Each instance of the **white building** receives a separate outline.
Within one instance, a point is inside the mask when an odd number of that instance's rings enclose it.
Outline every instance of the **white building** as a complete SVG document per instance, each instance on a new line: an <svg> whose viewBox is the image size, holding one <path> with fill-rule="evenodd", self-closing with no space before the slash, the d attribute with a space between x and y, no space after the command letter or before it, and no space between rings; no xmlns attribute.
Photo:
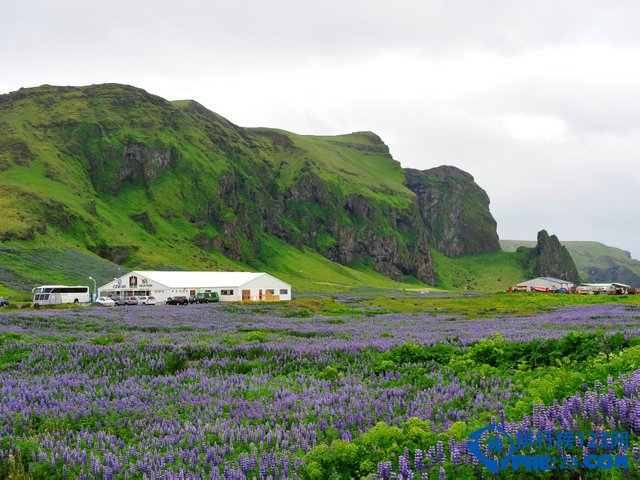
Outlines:
<svg viewBox="0 0 640 480"><path fill-rule="evenodd" d="M542 289L557 290L564 289L569 292L573 288L574 284L566 280L549 277L539 277L517 284L516 290L521 291L532 291L536 289Z"/></svg>
<svg viewBox="0 0 640 480"><path fill-rule="evenodd" d="M221 301L276 301L291 300L291 285L284 282L266 273L238 272L201 272L179 271L132 271L98 288L98 296L154 296L159 303L165 302L168 297L196 295L198 293L210 293L217 292Z"/></svg>

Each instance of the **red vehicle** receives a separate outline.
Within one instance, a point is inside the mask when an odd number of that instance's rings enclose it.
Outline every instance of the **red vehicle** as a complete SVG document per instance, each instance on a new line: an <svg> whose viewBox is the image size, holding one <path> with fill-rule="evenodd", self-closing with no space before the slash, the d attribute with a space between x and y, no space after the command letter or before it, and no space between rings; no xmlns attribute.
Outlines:
<svg viewBox="0 0 640 480"><path fill-rule="evenodd" d="M548 292L551 290L547 287L539 286L535 286L531 288L532 291L537 292Z"/></svg>

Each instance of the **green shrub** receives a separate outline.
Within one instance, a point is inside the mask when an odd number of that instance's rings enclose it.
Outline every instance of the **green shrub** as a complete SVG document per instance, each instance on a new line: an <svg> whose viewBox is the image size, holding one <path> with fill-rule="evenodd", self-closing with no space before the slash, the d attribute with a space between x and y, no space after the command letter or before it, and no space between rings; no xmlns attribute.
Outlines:
<svg viewBox="0 0 640 480"><path fill-rule="evenodd" d="M283 316L286 318L307 318L313 316L312 312L307 309L302 309L292 310L285 312Z"/></svg>
<svg viewBox="0 0 640 480"><path fill-rule="evenodd" d="M251 342L266 343L270 340L266 332L257 330L255 331L251 331L246 334L245 339L247 342Z"/></svg>

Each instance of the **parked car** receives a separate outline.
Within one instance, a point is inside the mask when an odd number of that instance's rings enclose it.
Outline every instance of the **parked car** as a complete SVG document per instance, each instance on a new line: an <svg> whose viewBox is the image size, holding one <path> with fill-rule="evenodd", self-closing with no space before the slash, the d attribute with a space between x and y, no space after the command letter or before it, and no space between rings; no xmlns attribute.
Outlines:
<svg viewBox="0 0 640 480"><path fill-rule="evenodd" d="M156 301L155 297L151 296L140 296L142 297L138 297L138 304L147 305L156 305Z"/></svg>
<svg viewBox="0 0 640 480"><path fill-rule="evenodd" d="M121 306L126 305L126 301L124 297L120 296L113 296L111 297L110 297L115 303L116 306Z"/></svg>
<svg viewBox="0 0 640 480"><path fill-rule="evenodd" d="M185 296L176 296L172 297L168 297L166 303L168 305L188 305L189 303L189 299Z"/></svg>
<svg viewBox="0 0 640 480"><path fill-rule="evenodd" d="M200 303L198 304L204 303L208 303L209 300L201 294L196 294L198 295L191 295L189 298L189 303Z"/></svg>
<svg viewBox="0 0 640 480"><path fill-rule="evenodd" d="M96 301L97 304L102 306L111 307L116 305L116 303L113 299L106 297L99 297Z"/></svg>
<svg viewBox="0 0 640 480"><path fill-rule="evenodd" d="M213 293L206 292L208 293L200 293L196 295L199 303L204 303L215 302L219 301L219 297L217 292L211 292Z"/></svg>
<svg viewBox="0 0 640 480"><path fill-rule="evenodd" d="M138 297L134 296L130 296L132 297L127 297L125 300L125 305L137 305L139 304Z"/></svg>
<svg viewBox="0 0 640 480"><path fill-rule="evenodd" d="M11 304L8 301L1 297L0 298L0 307L8 306Z"/></svg>
<svg viewBox="0 0 640 480"><path fill-rule="evenodd" d="M189 298L189 303L199 303L199 304L219 301L219 297L217 292L210 293L209 292L205 293L199 293L195 295L191 295Z"/></svg>

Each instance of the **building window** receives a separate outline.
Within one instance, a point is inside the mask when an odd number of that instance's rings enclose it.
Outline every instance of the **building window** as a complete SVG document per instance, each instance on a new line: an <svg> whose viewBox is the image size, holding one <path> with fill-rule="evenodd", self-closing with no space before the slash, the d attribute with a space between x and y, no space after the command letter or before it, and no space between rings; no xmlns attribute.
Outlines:
<svg viewBox="0 0 640 480"><path fill-rule="evenodd" d="M221 290L221 295L234 295L234 290L230 289L226 290Z"/></svg>
<svg viewBox="0 0 640 480"><path fill-rule="evenodd" d="M287 295L288 293L288 289L280 289L280 295Z"/></svg>
<svg viewBox="0 0 640 480"><path fill-rule="evenodd" d="M266 292L272 295L273 295L275 291L273 290L275 289L267 289Z"/></svg>

